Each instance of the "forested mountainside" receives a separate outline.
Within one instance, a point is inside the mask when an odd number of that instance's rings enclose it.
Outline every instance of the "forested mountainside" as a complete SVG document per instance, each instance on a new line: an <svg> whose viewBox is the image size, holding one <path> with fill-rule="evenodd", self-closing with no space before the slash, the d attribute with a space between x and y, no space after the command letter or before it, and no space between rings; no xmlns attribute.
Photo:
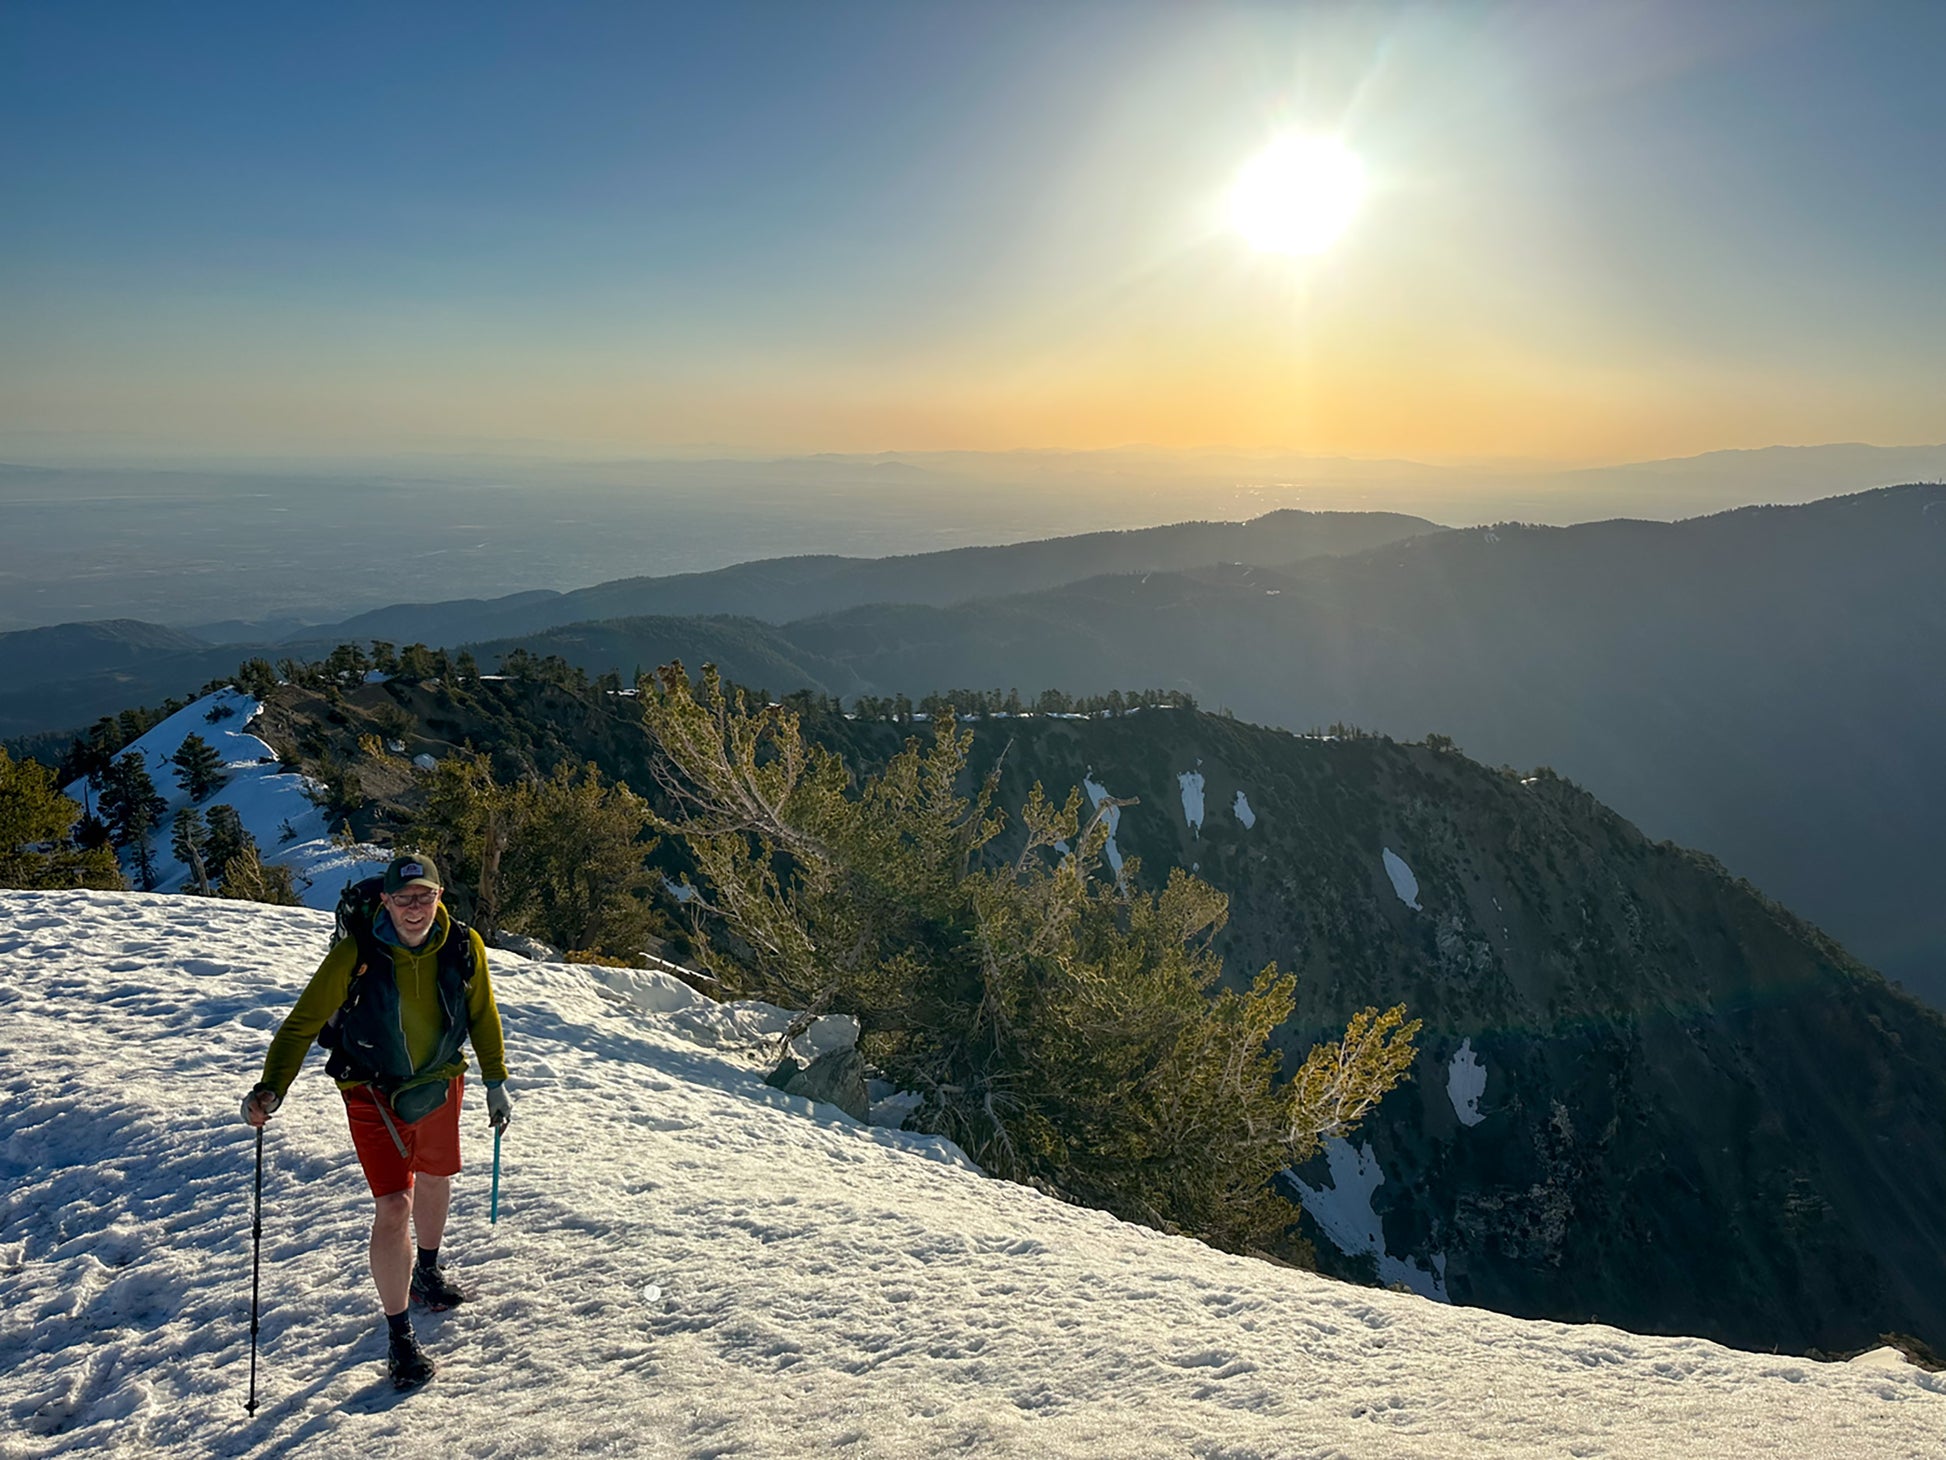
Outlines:
<svg viewBox="0 0 1946 1460"><path fill-rule="evenodd" d="M1364 736L1304 738L1186 709L1150 709L1103 718L993 717L974 722L974 768L1000 760L1002 803L1016 812L1030 783L1138 802L1119 811L1113 848L1146 884L1182 865L1231 895L1225 977L1243 982L1271 959L1300 974L1297 1010L1278 1042L1300 1052L1363 1006L1402 1002L1425 1024L1413 1083L1389 1097L1352 1150L1300 1173L1322 1266L1515 1313L1710 1336L1744 1347L1842 1350L1894 1329L1937 1341L1946 1330L1946 1264L1935 1222L1946 1196L1946 1023L1705 856L1649 840L1587 793L1547 772L1526 776L1484 767L1447 747ZM329 697L280 688L257 729L281 750L359 770L358 736L384 730L413 755L448 756L470 741L509 775L587 758L653 796L652 751L625 695L515 679L454 687L393 681ZM862 767L884 760L916 726L841 718L807 701L810 728ZM377 834L415 801L416 785L394 775L358 819Z"/></svg>
<svg viewBox="0 0 1946 1460"><path fill-rule="evenodd" d="M1100 691L1138 683L1180 689L1254 721L1300 730L1346 720L1404 738L1442 731L1487 763L1553 764L1655 835L1701 847L1831 931L1871 965L1946 1008L1946 905L1935 886L1946 852L1946 759L1936 747L1946 716L1946 486L1915 485L1795 507L1755 508L1677 523L1619 521L1564 528L1501 527L1421 535L1353 556L1317 559L1276 570L1257 565L1103 577L1038 593L943 606L872 605L746 634L723 666L779 692L804 685L846 695L919 695L953 686ZM559 654L593 671L647 664L679 642L663 624L588 625L479 647L483 662L514 647Z"/></svg>

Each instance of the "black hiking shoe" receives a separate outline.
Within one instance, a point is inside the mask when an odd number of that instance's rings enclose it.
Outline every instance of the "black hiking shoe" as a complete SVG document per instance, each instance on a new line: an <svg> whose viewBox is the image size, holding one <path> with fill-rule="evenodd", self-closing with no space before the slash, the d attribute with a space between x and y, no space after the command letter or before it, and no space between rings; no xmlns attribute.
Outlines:
<svg viewBox="0 0 1946 1460"><path fill-rule="evenodd" d="M388 1371L395 1389L402 1390L414 1388L428 1381L435 1373L435 1364L424 1352L411 1332L390 1336L388 1359Z"/></svg>
<svg viewBox="0 0 1946 1460"><path fill-rule="evenodd" d="M422 1304L431 1311L442 1311L466 1301L470 1295L445 1276L445 1270L415 1262L410 1285L411 1300Z"/></svg>

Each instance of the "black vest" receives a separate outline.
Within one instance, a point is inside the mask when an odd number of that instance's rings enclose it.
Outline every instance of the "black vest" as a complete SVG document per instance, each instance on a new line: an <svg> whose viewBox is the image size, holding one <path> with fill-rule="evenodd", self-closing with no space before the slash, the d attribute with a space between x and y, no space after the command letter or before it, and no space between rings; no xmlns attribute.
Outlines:
<svg viewBox="0 0 1946 1460"><path fill-rule="evenodd" d="M335 1080L368 1083L388 1096L410 1081L415 1073L405 1039L391 946L380 940L368 923L354 930L359 954L345 1002L320 1033L318 1043L330 1051L325 1072ZM470 1030L469 993L474 970L471 928L450 916L446 937L436 956L437 994L441 1015L441 1037L427 1068L432 1071L456 1061Z"/></svg>

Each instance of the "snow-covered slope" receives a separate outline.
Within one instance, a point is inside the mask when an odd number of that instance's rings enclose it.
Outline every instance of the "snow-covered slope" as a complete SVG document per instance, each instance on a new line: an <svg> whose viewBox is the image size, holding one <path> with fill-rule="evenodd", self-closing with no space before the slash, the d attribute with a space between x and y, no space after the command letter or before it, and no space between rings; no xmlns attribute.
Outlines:
<svg viewBox="0 0 1946 1460"><path fill-rule="evenodd" d="M515 1088L497 1227L486 1222L491 1142L476 1093L465 1111L466 1162L445 1248L478 1300L418 1324L442 1370L428 1389L399 1397L383 1379L381 1326L363 1265L368 1202L333 1093L314 1057L267 1133L259 1414L246 1417L252 1139L235 1114L274 1027L325 946L329 921L320 912L137 894L0 892L0 1455L12 1460L115 1445L143 1455L553 1455L1514 1456L1935 1456L1946 1452L1946 1380L1900 1364L1825 1365L1601 1328L1525 1322L1233 1258L978 1176L942 1141L869 1127L763 1086L755 1062L697 1042L725 1029L639 976L494 956Z"/></svg>
<svg viewBox="0 0 1946 1460"><path fill-rule="evenodd" d="M392 854L388 848L334 846L324 815L308 796L316 783L282 767L270 745L247 730L264 706L253 697L231 687L201 697L148 730L116 755L139 753L165 807L154 841L157 891L178 891L190 881L190 872L170 851L175 813L191 803L169 762L190 734L200 735L217 753L224 766L224 784L196 806L205 813L213 805L227 803L236 809L240 822L258 844L263 862L291 867L298 896L309 907L331 909L346 883L382 870ZM86 782L75 781L64 789L72 799L87 804ZM131 858L123 854L124 873L134 882Z"/></svg>

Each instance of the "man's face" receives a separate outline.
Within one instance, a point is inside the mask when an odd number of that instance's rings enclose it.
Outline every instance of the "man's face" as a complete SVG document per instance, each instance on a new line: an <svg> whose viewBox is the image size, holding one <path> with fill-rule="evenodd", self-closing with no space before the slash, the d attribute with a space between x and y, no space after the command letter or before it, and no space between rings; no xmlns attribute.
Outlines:
<svg viewBox="0 0 1946 1460"><path fill-rule="evenodd" d="M425 940L434 922L442 890L422 885L409 885L395 893L382 895L382 900L402 941L409 947L415 948Z"/></svg>

